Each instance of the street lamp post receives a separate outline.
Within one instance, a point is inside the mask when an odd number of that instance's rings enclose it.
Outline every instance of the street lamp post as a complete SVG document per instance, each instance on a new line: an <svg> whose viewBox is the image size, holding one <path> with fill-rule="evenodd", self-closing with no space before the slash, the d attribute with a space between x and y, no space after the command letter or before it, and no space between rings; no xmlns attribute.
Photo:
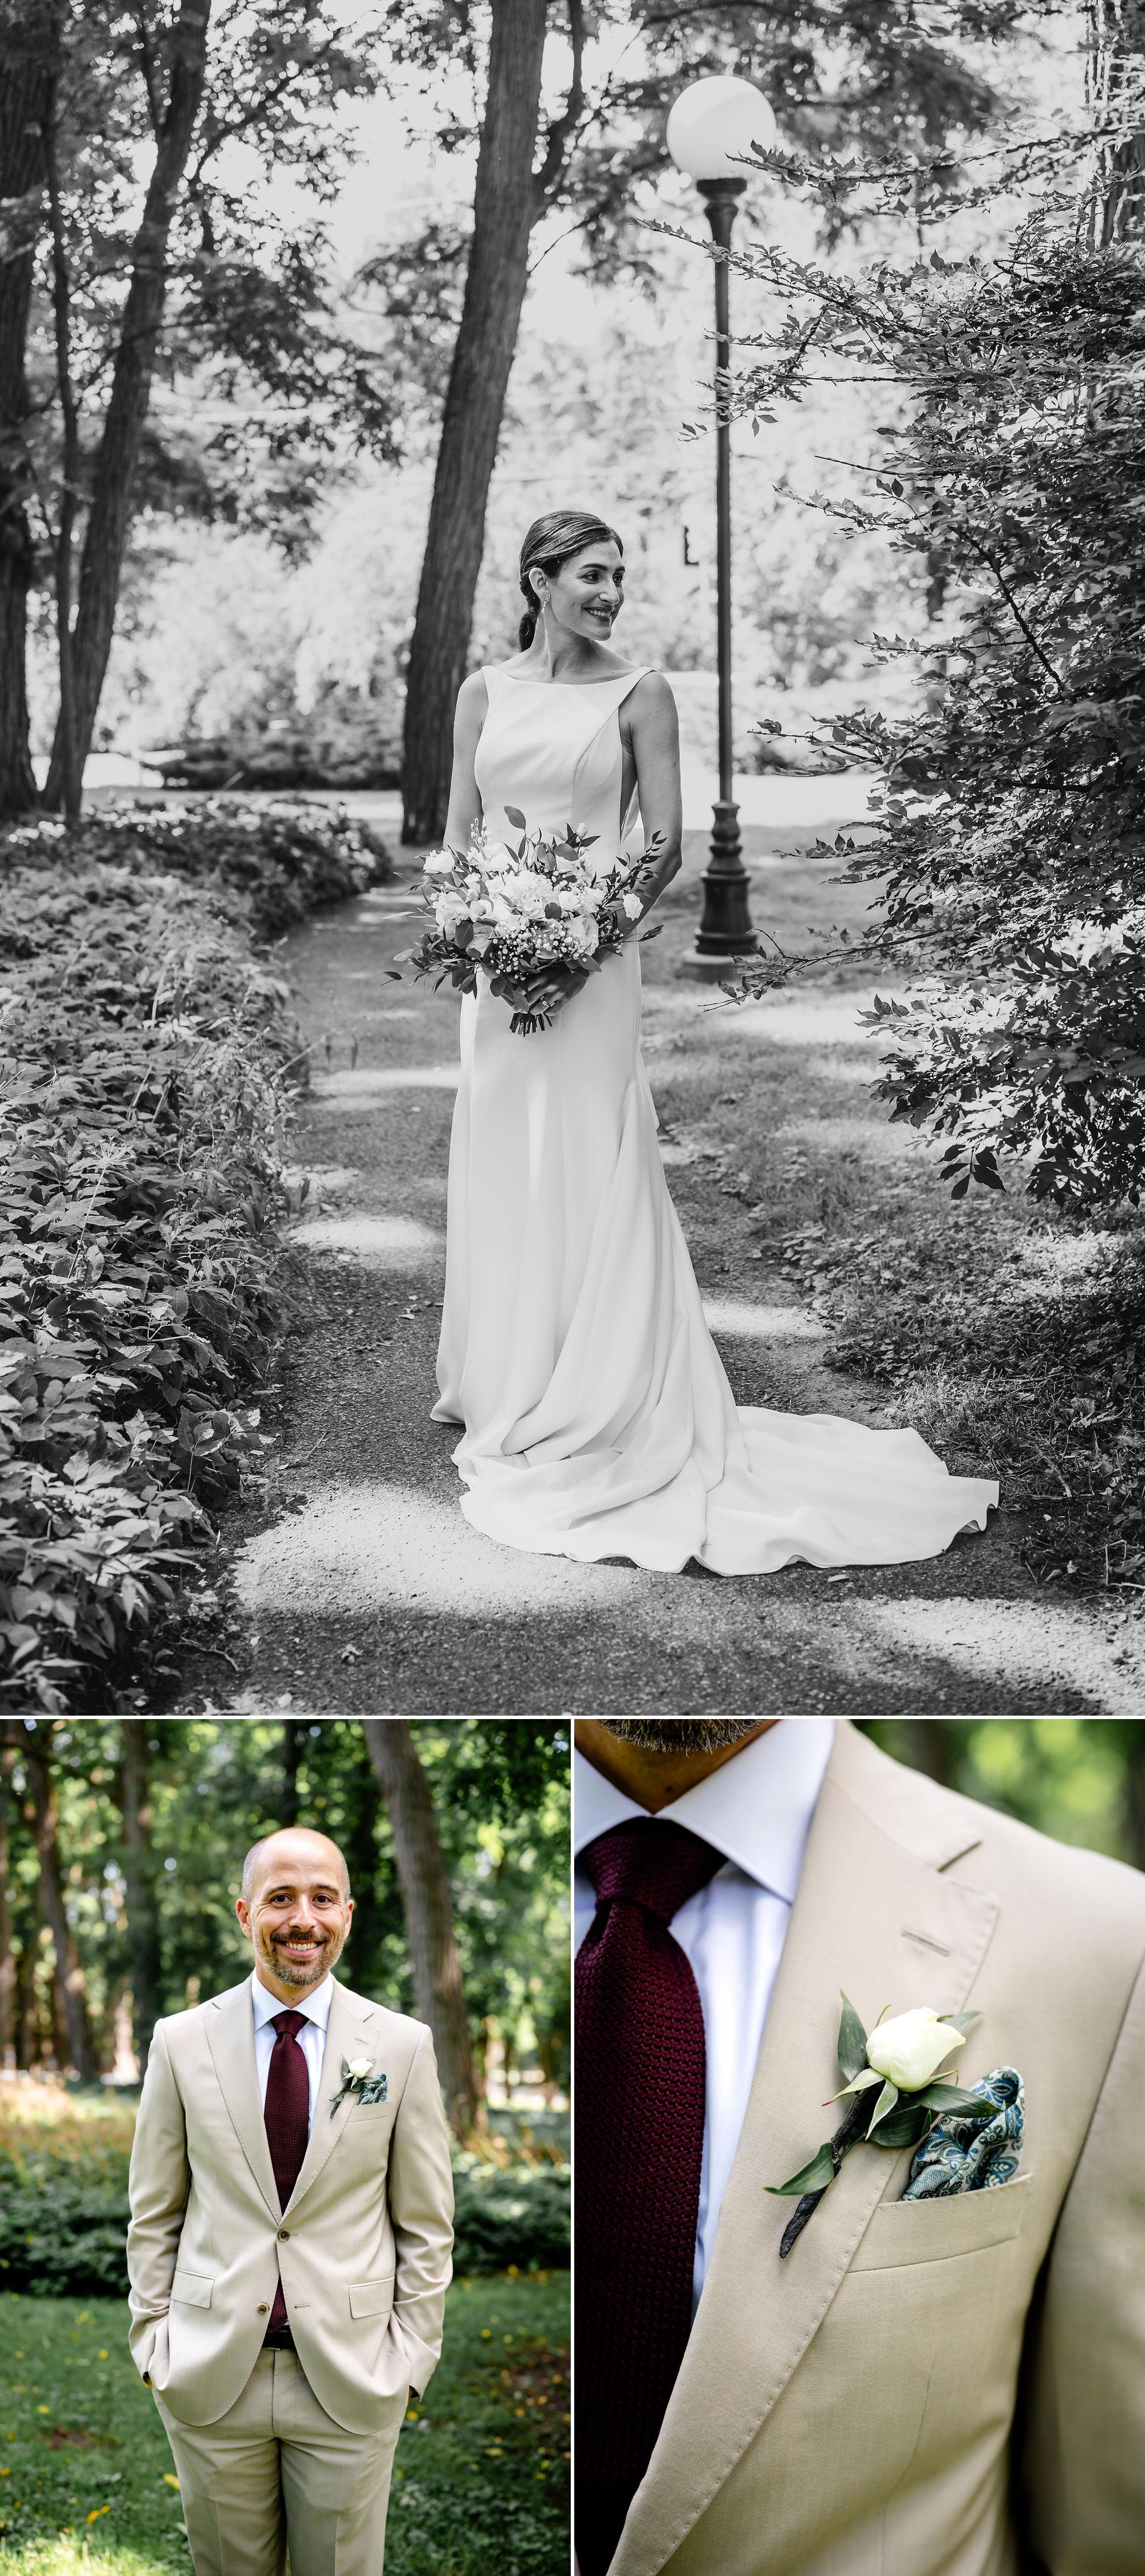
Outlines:
<svg viewBox="0 0 1145 2576"><path fill-rule="evenodd" d="M757 945L749 914L749 879L742 860L737 805L733 795L732 734L731 527L730 424L718 416L716 435L718 753L719 776L701 921L687 970L718 978L729 959L752 952ZM768 144L776 137L775 121L767 102L750 83L734 78L704 78L690 85L675 102L669 116L666 139L672 159L700 188L718 255L715 262L716 368L721 373L730 367L729 287L731 230L746 181L741 167L753 141Z"/></svg>

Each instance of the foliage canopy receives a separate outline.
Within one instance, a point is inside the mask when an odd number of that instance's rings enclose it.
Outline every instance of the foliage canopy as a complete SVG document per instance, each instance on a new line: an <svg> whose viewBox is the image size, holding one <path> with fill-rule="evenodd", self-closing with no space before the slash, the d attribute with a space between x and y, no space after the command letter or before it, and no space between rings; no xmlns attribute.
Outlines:
<svg viewBox="0 0 1145 2576"><path fill-rule="evenodd" d="M886 381L902 399L862 499L828 504L857 530L881 529L892 546L941 563L958 609L935 641L875 638L884 662L917 654L928 684L918 710L897 721L859 711L830 727L831 742L881 776L874 847L849 849L852 878L887 877L873 948L922 979L908 1000L875 1003L889 1050L880 1087L894 1114L949 1140L944 1164L955 1189L1002 1185L1007 1162L1033 1196L1077 1212L1139 1198L1145 1175L1145 713L1143 709L1145 258L1137 238L1090 241L1054 170L1003 256L873 265L851 278L768 251L744 263L772 284L785 308L773 343L734 390L734 407L763 422L778 399L802 400L824 352L836 373ZM744 989L760 991L789 971L785 961L749 972Z"/></svg>

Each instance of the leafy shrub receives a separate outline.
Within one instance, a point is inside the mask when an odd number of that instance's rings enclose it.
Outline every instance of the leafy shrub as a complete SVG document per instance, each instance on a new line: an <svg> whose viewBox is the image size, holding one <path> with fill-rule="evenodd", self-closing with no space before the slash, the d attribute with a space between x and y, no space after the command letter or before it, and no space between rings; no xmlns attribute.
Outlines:
<svg viewBox="0 0 1145 2576"><path fill-rule="evenodd" d="M1145 344L1145 253L1139 240L1110 239L1099 200L1088 246L1050 155L1052 189L1002 258L874 266L857 279L768 255L752 263L790 299L780 355L746 380L741 405L766 418L769 404L802 393L809 349L897 383L901 417L887 432L876 500L830 505L862 532L880 529L954 588L958 616L936 642L880 641L886 664L921 653L931 703L898 721L854 712L831 724L832 744L883 774L877 842L852 856L851 877L886 876L878 948L922 978L908 1003L879 1006L888 1052L881 1088L895 1115L950 1139L945 1168L959 1196L975 1181L999 1188L1006 1158L1034 1197L1077 1212L1139 1199L1145 1183L1145 708L1141 635L1145 598L1145 418L1139 397ZM760 991L788 968L749 970L745 987Z"/></svg>
<svg viewBox="0 0 1145 2576"><path fill-rule="evenodd" d="M191 806L175 802L96 809L71 828L49 817L13 829L0 842L0 886L10 865L55 867L65 857L92 865L111 865L209 881L216 901L233 892L247 899L249 926L261 938L274 938L318 909L360 893L390 873L385 844L370 826L343 809L294 799L256 805L234 798L206 797Z"/></svg>
<svg viewBox="0 0 1145 2576"><path fill-rule="evenodd" d="M122 2148L98 2154L82 2173L72 2157L39 2150L18 2158L0 2149L0 2288L75 2295L126 2292L127 2155ZM569 2262L569 2169L548 2164L500 2169L459 2151L455 2156L456 2219L455 2270L462 2272L563 2267Z"/></svg>
<svg viewBox="0 0 1145 2576"><path fill-rule="evenodd" d="M97 815L74 834L44 822L10 833L0 851L0 1708L104 1706L138 1660L143 1633L238 1481L258 1431L250 1394L264 1376L278 1309L273 1280L285 1121L300 1054L286 986L250 948L251 925L275 926L366 881L375 863L344 822L214 811L204 816Z"/></svg>
<svg viewBox="0 0 1145 2576"><path fill-rule="evenodd" d="M50 2186L4 2187L0 2211L0 2284L3 2288L55 2295L86 2296L102 2292L121 2296L127 2289L125 2241L129 2212L125 2185L102 2181L93 2183L55 2177Z"/></svg>
<svg viewBox="0 0 1145 2576"><path fill-rule="evenodd" d="M499 2168L474 2155L459 2151L454 2158L455 2206L455 2268L459 2271L503 2269L514 2263L520 2269L567 2265L570 2257L570 2168L548 2162Z"/></svg>
<svg viewBox="0 0 1145 2576"><path fill-rule="evenodd" d="M148 753L148 760L161 771L166 783L209 788L331 788L339 790L390 788L401 783L402 691L392 682L371 696L344 682L326 687L313 707L304 713L295 703L283 714L270 715L267 689L241 711L223 732L204 736L188 735L176 749Z"/></svg>

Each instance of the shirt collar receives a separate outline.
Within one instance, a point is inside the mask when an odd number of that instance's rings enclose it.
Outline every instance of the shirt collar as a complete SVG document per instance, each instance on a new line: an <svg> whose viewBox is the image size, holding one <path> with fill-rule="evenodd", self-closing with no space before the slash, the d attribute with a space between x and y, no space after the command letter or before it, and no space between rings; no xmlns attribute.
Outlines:
<svg viewBox="0 0 1145 2576"><path fill-rule="evenodd" d="M822 1718L782 1719L650 1820L680 1822L722 1853L725 1859L790 1904L794 1902L807 1836L833 1743L835 1721ZM648 1812L614 1786L578 1752L574 1769L574 1848L578 1855L598 1834L619 1823Z"/></svg>
<svg viewBox="0 0 1145 2576"><path fill-rule="evenodd" d="M328 1971L321 1984L302 1995L291 2005L284 2004L271 1993L253 1971L251 1983L255 2028L260 2028L282 2010L294 2009L326 2031L334 1988L333 1976Z"/></svg>

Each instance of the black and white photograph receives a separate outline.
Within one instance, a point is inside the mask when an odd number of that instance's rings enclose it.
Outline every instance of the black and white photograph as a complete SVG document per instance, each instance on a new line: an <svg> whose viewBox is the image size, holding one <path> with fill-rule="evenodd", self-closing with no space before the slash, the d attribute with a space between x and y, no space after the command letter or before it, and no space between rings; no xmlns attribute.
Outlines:
<svg viewBox="0 0 1145 2576"><path fill-rule="evenodd" d="M1145 1428L1142 334L1145 281L1145 16L1127 0L719 0L131 0L0 0L0 1697L14 1721L606 1715L1112 1717L1145 1710Z"/></svg>

